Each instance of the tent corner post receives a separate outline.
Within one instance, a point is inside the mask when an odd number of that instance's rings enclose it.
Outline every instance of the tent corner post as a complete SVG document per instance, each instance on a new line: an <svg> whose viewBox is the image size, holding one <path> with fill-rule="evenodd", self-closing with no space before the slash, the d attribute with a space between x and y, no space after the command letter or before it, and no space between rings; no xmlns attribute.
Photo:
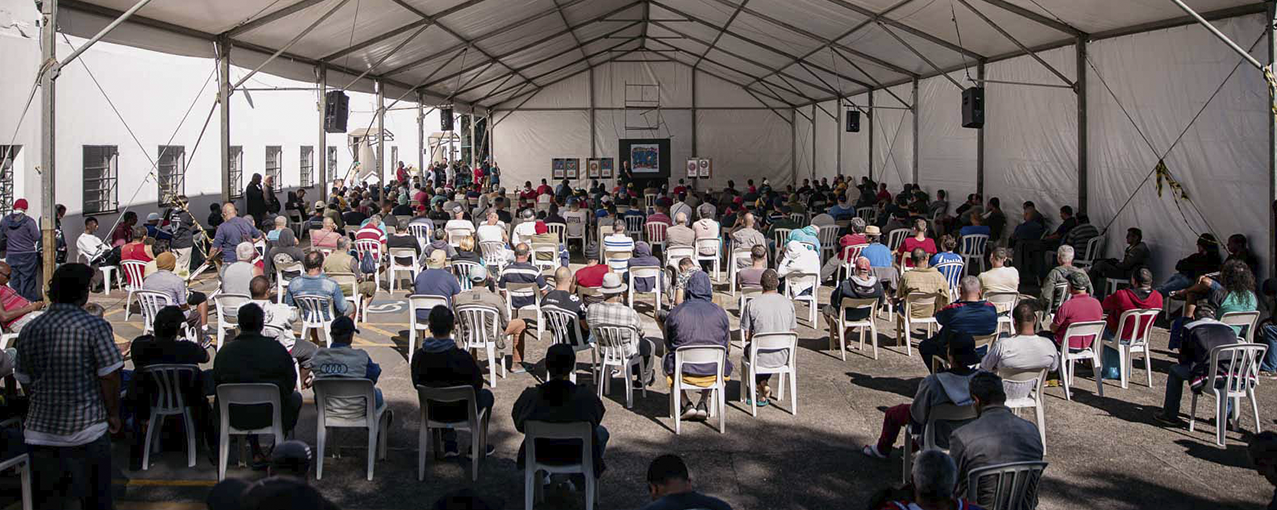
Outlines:
<svg viewBox="0 0 1277 510"><path fill-rule="evenodd" d="M40 38L43 61L56 64L44 66L39 78L41 94L41 205L41 244L43 248L41 265L44 277L41 294L48 290L48 282L56 266L56 246L55 242L56 214L56 153L55 149L56 137L56 93L55 88L57 73L57 0L43 0Z"/></svg>
<svg viewBox="0 0 1277 510"><path fill-rule="evenodd" d="M919 110L920 106L919 81L918 77L913 77L912 82L912 98L911 102L912 122L912 180L915 185L919 185L919 151L920 143L919 136L920 132L919 125Z"/></svg>
<svg viewBox="0 0 1277 510"><path fill-rule="evenodd" d="M1269 202L1272 206L1269 211L1269 263L1270 271L1269 276L1277 275L1277 113L1268 108L1269 121L1268 125L1269 137L1268 150ZM1265 20L1267 25L1268 49L1267 61L1270 65L1277 68L1277 23L1277 4L1270 1L1266 3L1267 11ZM1269 98L1270 104L1277 104L1277 97L1273 96L1274 90L1269 86Z"/></svg>
<svg viewBox="0 0 1277 510"><path fill-rule="evenodd" d="M385 163L384 159L385 137L384 119L385 113L385 82L378 78L375 82L376 90L376 119L378 128L377 141L377 148L375 156L377 161L374 167L377 173L378 185L383 191L385 182L384 173ZM384 195L380 198L384 199Z"/></svg>
<svg viewBox="0 0 1277 510"><path fill-rule="evenodd" d="M417 147L418 171L422 176L423 184L425 180L425 162L424 151L425 147L424 126L425 117L424 102L424 93L419 89L416 94L417 104Z"/></svg>
<svg viewBox="0 0 1277 510"><path fill-rule="evenodd" d="M336 170L328 168L326 132L327 106L326 96L327 90L327 64L322 62L317 66L318 114L317 148L312 154L314 164L318 169L318 196L321 200L328 201L328 172Z"/></svg>
<svg viewBox="0 0 1277 510"><path fill-rule="evenodd" d="M868 177L870 181L874 181L874 164L876 157L875 150L875 127L874 104L875 90L872 89L867 92L869 110L866 115L867 119L867 125L869 138L868 145Z"/></svg>
<svg viewBox="0 0 1277 510"><path fill-rule="evenodd" d="M977 131L976 177L976 193L983 197L985 188L985 130L982 125ZM986 60L981 59L977 63L977 79L983 81L986 77ZM988 101L986 96L983 104L987 105Z"/></svg>
<svg viewBox="0 0 1277 510"><path fill-rule="evenodd" d="M220 151L221 199L223 203L230 201L233 194L231 186L231 163L230 136L231 132L230 115L230 99L233 89L230 80L230 59L231 45L227 38L219 37L215 44L218 60L218 69L219 89L218 98L219 104Z"/></svg>
<svg viewBox="0 0 1277 510"><path fill-rule="evenodd" d="M1088 122L1087 72L1086 66L1087 58L1086 36L1078 36L1075 43L1076 63L1076 74L1075 78L1077 101L1077 143L1078 211L1085 214L1088 210L1089 150Z"/></svg>

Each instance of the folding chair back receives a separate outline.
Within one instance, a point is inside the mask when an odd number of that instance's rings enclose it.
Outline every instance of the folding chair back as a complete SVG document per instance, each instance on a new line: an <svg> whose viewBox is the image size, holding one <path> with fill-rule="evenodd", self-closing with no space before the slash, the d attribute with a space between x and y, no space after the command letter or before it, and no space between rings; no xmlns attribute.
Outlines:
<svg viewBox="0 0 1277 510"><path fill-rule="evenodd" d="M444 296L436 295L413 294L409 296L409 314L410 323L408 353L408 361L411 366L412 359L418 347L417 338L419 330L426 329L426 324L419 322L417 315L417 311L424 311L428 313L436 306L443 306L447 308L450 306L448 298Z"/></svg>
<svg viewBox="0 0 1277 510"><path fill-rule="evenodd" d="M132 290L140 290L143 282L146 263L138 260L124 260L119 263L123 268L126 279L126 287Z"/></svg>
<svg viewBox="0 0 1277 510"><path fill-rule="evenodd" d="M1028 510L1036 507L1038 485L1048 464L1043 461L1026 461L986 466L972 470L968 475L966 499L988 510Z"/></svg>
<svg viewBox="0 0 1277 510"><path fill-rule="evenodd" d="M185 403L183 390L184 386L194 384L200 373L198 365L190 364L159 364L148 366L139 371L141 377L152 381L155 390L151 400L150 426L146 434L143 456L143 470L149 470L149 460L154 430L161 428L163 419L168 416L179 416L183 418L183 427L186 431L188 456L188 467L194 467L196 460L195 423Z"/></svg>
<svg viewBox="0 0 1277 510"><path fill-rule="evenodd" d="M665 223L659 222L649 222L644 225L645 236L648 243L654 246L659 245L663 249L666 243L666 231L668 227Z"/></svg>
<svg viewBox="0 0 1277 510"><path fill-rule="evenodd" d="M554 234L559 241L566 242L567 236L567 226L563 223L546 223L548 233Z"/></svg>
<svg viewBox="0 0 1277 510"><path fill-rule="evenodd" d="M469 277L476 268L482 267L482 264L468 261L457 260L451 262L452 271L457 278L462 290L471 290L473 284Z"/></svg>
<svg viewBox="0 0 1277 510"><path fill-rule="evenodd" d="M593 426L587 422L555 423L528 420L525 424L525 508L531 510L542 494L540 471L549 474L583 474L585 481L585 509L593 510L598 493L597 484L593 462ZM541 439L560 440L580 440L581 447L580 454L581 462L577 464L543 463L537 461L536 444Z"/></svg>
<svg viewBox="0 0 1277 510"><path fill-rule="evenodd" d="M912 230L907 228L899 228L888 232L888 248L893 252L897 251L904 241L907 238L912 234Z"/></svg>
<svg viewBox="0 0 1277 510"><path fill-rule="evenodd" d="M865 220L867 224L871 224L876 223L877 217L877 211L875 207L869 206L871 207L861 207L856 209L856 216Z"/></svg>
<svg viewBox="0 0 1277 510"><path fill-rule="evenodd" d="M1254 333L1260 314L1258 311L1247 311L1243 312L1229 312L1220 317L1220 322L1240 329L1238 336L1249 342L1254 342Z"/></svg>
<svg viewBox="0 0 1277 510"><path fill-rule="evenodd" d="M431 433L431 429L443 429L469 431L471 436L471 452L486 452L487 432L489 416L487 409L478 410L475 388L468 385L445 387L429 387L422 385L417 385L420 413L418 465L418 481L424 480L425 461L437 436ZM465 420L449 421L439 421L430 410L434 404L463 403L467 413ZM471 454L471 480L477 482L479 462L487 456L483 454Z"/></svg>
<svg viewBox="0 0 1277 510"><path fill-rule="evenodd" d="M229 450L229 435L246 435L273 434L276 446L284 441L281 398L279 389L276 385L267 383L237 383L235 384L219 384L216 389L220 419L219 460L218 475L219 481L225 478L226 467ZM258 429L239 429L231 426L231 405L271 405L272 421L270 426Z"/></svg>
<svg viewBox="0 0 1277 510"><path fill-rule="evenodd" d="M542 311L550 327L553 337L553 343L557 344L561 343L571 345L575 351L581 351L590 348L586 338L581 331L577 314L561 308L547 305L542 307Z"/></svg>
<svg viewBox="0 0 1277 510"><path fill-rule="evenodd" d="M624 216L626 224L626 234L633 239L640 239L640 237L644 231L645 218L643 216L633 215Z"/></svg>
<svg viewBox="0 0 1277 510"><path fill-rule="evenodd" d="M494 268L498 274L506 264L505 249L504 243L499 241L483 241L480 244L483 264L490 268Z"/></svg>
<svg viewBox="0 0 1277 510"><path fill-rule="evenodd" d="M143 319L143 334L151 333L154 329L154 321L157 314L162 308L173 305L170 296L161 292L144 290L138 290L136 296Z"/></svg>

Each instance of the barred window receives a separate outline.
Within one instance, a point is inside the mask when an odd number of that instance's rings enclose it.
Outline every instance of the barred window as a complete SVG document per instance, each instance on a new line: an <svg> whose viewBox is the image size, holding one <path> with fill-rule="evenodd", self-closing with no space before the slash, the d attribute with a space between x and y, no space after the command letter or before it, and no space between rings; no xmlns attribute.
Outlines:
<svg viewBox="0 0 1277 510"><path fill-rule="evenodd" d="M8 214L11 210L13 198L14 178L14 171L15 163L22 147L18 145L0 145L0 214Z"/></svg>
<svg viewBox="0 0 1277 510"><path fill-rule="evenodd" d="M300 149L300 182L299 186L304 187L313 187L313 181L314 146L302 146Z"/></svg>
<svg viewBox="0 0 1277 510"><path fill-rule="evenodd" d="M229 186L231 194L231 198L239 198L243 196L243 146L231 146L229 152Z"/></svg>
<svg viewBox="0 0 1277 510"><path fill-rule="evenodd" d="M158 153L157 173L158 181L158 203L166 205L171 204L174 197L184 194L184 180L186 167L185 152L184 146L159 146Z"/></svg>
<svg viewBox="0 0 1277 510"><path fill-rule="evenodd" d="M264 177L272 177L276 191L281 188L283 184L281 178L282 154L282 146L266 146L266 156Z"/></svg>
<svg viewBox="0 0 1277 510"><path fill-rule="evenodd" d="M335 176L340 175L337 169L338 155L337 146L327 146L327 170L329 181L337 180ZM323 183L324 187L328 187L330 183Z"/></svg>
<svg viewBox="0 0 1277 510"><path fill-rule="evenodd" d="M85 145L83 149L83 205L85 214L94 214L114 212L118 209L118 190L117 186L118 170L118 153L117 146L91 146Z"/></svg>

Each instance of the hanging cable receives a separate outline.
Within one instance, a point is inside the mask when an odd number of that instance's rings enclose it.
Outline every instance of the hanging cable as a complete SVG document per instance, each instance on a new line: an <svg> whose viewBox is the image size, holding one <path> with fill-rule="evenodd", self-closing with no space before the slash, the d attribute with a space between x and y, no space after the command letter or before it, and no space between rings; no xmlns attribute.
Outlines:
<svg viewBox="0 0 1277 510"><path fill-rule="evenodd" d="M953 23L957 37L959 48L964 48L959 25L956 19L956 11L953 4L953 0L950 0L951 14L951 19ZM963 64L963 68L968 82L974 82L970 74L970 69L966 62L966 56L963 52L958 51Z"/></svg>
<svg viewBox="0 0 1277 510"><path fill-rule="evenodd" d="M348 48L353 46L353 41L362 0L357 0L355 12L352 18L352 25L350 33L349 41L347 46ZM350 55L354 52L348 52L342 66L348 69Z"/></svg>

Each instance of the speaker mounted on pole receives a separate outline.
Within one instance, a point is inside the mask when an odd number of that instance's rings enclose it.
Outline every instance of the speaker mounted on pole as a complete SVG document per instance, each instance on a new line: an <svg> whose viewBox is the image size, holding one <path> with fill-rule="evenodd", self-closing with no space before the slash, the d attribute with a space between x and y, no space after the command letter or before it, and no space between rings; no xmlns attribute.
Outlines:
<svg viewBox="0 0 1277 510"><path fill-rule="evenodd" d="M845 131L851 133L858 133L860 130L860 111L853 109L848 109L846 112L846 124Z"/></svg>
<svg viewBox="0 0 1277 510"><path fill-rule="evenodd" d="M440 109L441 115L441 131L452 131L454 127L453 109L450 107L448 108Z"/></svg>
<svg viewBox="0 0 1277 510"><path fill-rule="evenodd" d="M347 130L347 124L349 113L349 98L342 90L334 90L325 93L325 117L324 122L325 132L330 133L345 133Z"/></svg>

